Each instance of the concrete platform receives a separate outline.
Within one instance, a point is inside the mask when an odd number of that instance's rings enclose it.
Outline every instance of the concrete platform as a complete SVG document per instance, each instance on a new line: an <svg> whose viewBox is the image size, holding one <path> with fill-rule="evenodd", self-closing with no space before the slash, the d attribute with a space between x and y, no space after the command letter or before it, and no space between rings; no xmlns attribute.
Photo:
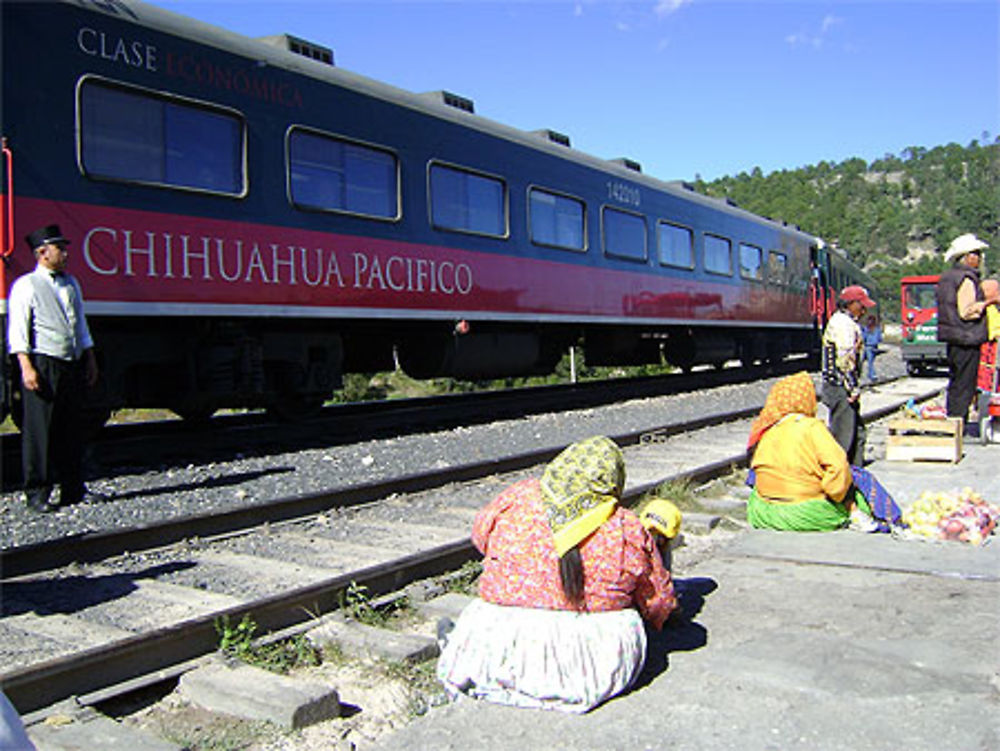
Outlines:
<svg viewBox="0 0 1000 751"><path fill-rule="evenodd" d="M653 637L643 679L633 690L582 716L511 708L465 699L436 709L385 739L378 748L394 751L544 749L675 749L688 751L809 749L813 751L983 751L1000 747L1000 538L993 536L981 548L955 542L931 542L850 531L822 534L753 531L739 535L729 547L693 568L677 585L692 620ZM869 466L905 508L924 491L950 491L972 486L992 502L1000 502L1000 446L966 442L960 463L876 461ZM868 398L868 410L876 408L878 398Z"/></svg>

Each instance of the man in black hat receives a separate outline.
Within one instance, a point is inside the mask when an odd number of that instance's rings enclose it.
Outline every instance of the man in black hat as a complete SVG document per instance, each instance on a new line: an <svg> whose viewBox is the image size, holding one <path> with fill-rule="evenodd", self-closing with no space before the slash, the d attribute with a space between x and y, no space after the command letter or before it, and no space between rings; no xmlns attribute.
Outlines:
<svg viewBox="0 0 1000 751"><path fill-rule="evenodd" d="M41 512L54 510L49 501L54 483L60 484L60 504L80 502L89 494L82 480L81 403L86 387L96 384L98 373L92 340L84 313L82 292L78 281L66 272L68 242L57 225L49 225L33 232L25 238L35 255L37 263L35 270L18 278L10 290L8 314L8 341L10 352L16 356L21 371L23 412L22 431L22 452L25 494L28 507Z"/></svg>

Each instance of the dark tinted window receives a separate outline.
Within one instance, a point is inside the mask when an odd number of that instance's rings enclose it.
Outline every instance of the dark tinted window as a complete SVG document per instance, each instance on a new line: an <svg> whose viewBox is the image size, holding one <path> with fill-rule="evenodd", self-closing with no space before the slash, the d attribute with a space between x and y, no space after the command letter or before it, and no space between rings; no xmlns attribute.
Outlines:
<svg viewBox="0 0 1000 751"><path fill-rule="evenodd" d="M498 236L506 236L505 184L499 179L455 168L434 164L430 169L431 213L435 228Z"/></svg>
<svg viewBox="0 0 1000 751"><path fill-rule="evenodd" d="M241 118L231 113L139 91L88 81L80 89L80 128L81 162L85 173L93 177L126 180L234 194L243 194L245 184L243 164L243 124Z"/></svg>
<svg viewBox="0 0 1000 751"><path fill-rule="evenodd" d="M529 193L530 213L530 228L532 243L574 250L585 250L585 213L583 201L537 188L532 188Z"/></svg>
<svg viewBox="0 0 1000 751"><path fill-rule="evenodd" d="M290 195L297 206L353 213L380 218L396 218L398 214L397 159L389 152L330 136L295 130L289 136L289 153Z"/></svg>
<svg viewBox="0 0 1000 751"><path fill-rule="evenodd" d="M718 236L705 234L704 239L704 266L707 272L732 276L732 264L731 241Z"/></svg>
<svg viewBox="0 0 1000 751"><path fill-rule="evenodd" d="M646 227L644 217L607 207L602 212L603 224L604 250L606 254L630 259L644 261L646 257Z"/></svg>
<svg viewBox="0 0 1000 751"><path fill-rule="evenodd" d="M658 225L658 244L659 260L660 264L690 269L694 268L694 257L693 234L690 229L660 221Z"/></svg>

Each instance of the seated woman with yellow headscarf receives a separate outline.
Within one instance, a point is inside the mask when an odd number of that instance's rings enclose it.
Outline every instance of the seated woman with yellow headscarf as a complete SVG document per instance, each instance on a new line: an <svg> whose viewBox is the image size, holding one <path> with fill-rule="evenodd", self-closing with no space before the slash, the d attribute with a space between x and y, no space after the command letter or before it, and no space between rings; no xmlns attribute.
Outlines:
<svg viewBox="0 0 1000 751"><path fill-rule="evenodd" d="M624 457L612 440L598 436L574 443L558 455L539 478L526 479L507 488L477 514L471 539L484 556L478 599L467 606L447 638L436 672L452 696L458 693L510 705L584 712L629 687L638 676L645 658L646 638L643 620L658 630L677 605L672 582L651 536L634 513L619 506L625 482Z"/></svg>

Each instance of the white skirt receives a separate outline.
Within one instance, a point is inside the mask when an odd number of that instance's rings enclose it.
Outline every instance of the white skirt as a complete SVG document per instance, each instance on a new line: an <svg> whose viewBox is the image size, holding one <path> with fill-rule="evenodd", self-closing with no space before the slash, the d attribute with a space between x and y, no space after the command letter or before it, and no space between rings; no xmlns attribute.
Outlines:
<svg viewBox="0 0 1000 751"><path fill-rule="evenodd" d="M502 704L583 713L629 687L641 672L646 654L646 637L641 616L633 609L592 613L500 606L476 599L465 608L448 638L437 666L437 675L453 698L460 693Z"/></svg>

